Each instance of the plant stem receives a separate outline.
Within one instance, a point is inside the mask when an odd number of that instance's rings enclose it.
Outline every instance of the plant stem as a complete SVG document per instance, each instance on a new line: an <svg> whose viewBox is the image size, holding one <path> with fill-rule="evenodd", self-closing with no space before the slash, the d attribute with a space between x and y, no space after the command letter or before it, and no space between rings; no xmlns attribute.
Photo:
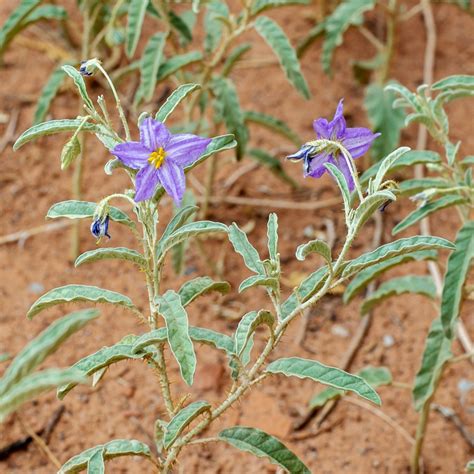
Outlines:
<svg viewBox="0 0 474 474"><path fill-rule="evenodd" d="M430 398L426 400L423 406L418 422L415 439L415 443L412 450L410 465L411 474L420 474L420 459L425 436L426 431L428 423L432 400L436 391L437 383ZM441 373L439 378L441 378Z"/></svg>

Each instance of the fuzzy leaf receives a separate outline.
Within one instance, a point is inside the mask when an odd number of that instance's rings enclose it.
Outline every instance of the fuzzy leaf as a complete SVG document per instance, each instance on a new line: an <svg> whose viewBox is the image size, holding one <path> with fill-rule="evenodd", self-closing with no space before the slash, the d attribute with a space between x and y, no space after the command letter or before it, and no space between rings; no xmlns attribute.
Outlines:
<svg viewBox="0 0 474 474"><path fill-rule="evenodd" d="M105 463L104 456L105 450L102 448L96 450L90 457L87 463L87 472L91 474L105 474Z"/></svg>
<svg viewBox="0 0 474 474"><path fill-rule="evenodd" d="M181 102L189 95L193 92L201 88L199 84L190 83L181 85L176 89L172 93L166 100L164 104L160 107L159 111L155 114L155 119L161 122L165 122L169 116L179 104Z"/></svg>
<svg viewBox="0 0 474 474"><path fill-rule="evenodd" d="M202 53L198 51L192 51L179 55L175 55L162 63L159 68L157 75L157 82L160 82L169 76L173 74L179 70L191 64L202 60Z"/></svg>
<svg viewBox="0 0 474 474"><path fill-rule="evenodd" d="M474 76L470 75L453 75L445 78L435 83L430 88L434 90L459 89L470 89L474 91Z"/></svg>
<svg viewBox="0 0 474 474"><path fill-rule="evenodd" d="M242 256L245 264L248 268L258 274L265 275L265 270L257 250L250 243L246 234L239 228L235 222L228 227L229 239L235 251Z"/></svg>
<svg viewBox="0 0 474 474"><path fill-rule="evenodd" d="M222 68L222 76L227 77L232 71L234 67L246 52L250 50L252 45L249 43L244 43L239 45L238 45L231 51L229 55L226 59L224 64Z"/></svg>
<svg viewBox="0 0 474 474"><path fill-rule="evenodd" d="M268 277L264 275L254 275L247 278L243 281L241 283L238 290L240 294L241 293L246 290L253 287L258 286L263 286L274 289L278 289L278 279L274 277Z"/></svg>
<svg viewBox="0 0 474 474"><path fill-rule="evenodd" d="M410 179L402 181L399 185L399 191L404 194L409 195L415 194L427 189L432 188L446 188L452 186L448 181L441 178L422 178L420 179Z"/></svg>
<svg viewBox="0 0 474 474"><path fill-rule="evenodd" d="M234 338L234 351L240 358L249 340L258 327L259 326L264 324L268 326L271 332L273 331L273 327L275 320L273 316L270 312L261 310L262 311L253 311L244 315L240 321L236 330Z"/></svg>
<svg viewBox="0 0 474 474"><path fill-rule="evenodd" d="M300 137L283 121L270 115L255 111L247 111L243 113L245 122L255 123L264 127L286 138L292 142L297 146L301 145L302 141Z"/></svg>
<svg viewBox="0 0 474 474"><path fill-rule="evenodd" d="M184 206L178 209L164 230L159 243L158 244L158 249L161 249L161 242L165 241L174 231L180 228L188 222L191 218L197 211L199 207L192 205Z"/></svg>
<svg viewBox="0 0 474 474"><path fill-rule="evenodd" d="M367 197L363 201L356 210L354 216L354 226L357 233L361 228L368 220L376 212L381 208L388 202L396 200L396 196L389 190L384 190L375 192Z"/></svg>
<svg viewBox="0 0 474 474"><path fill-rule="evenodd" d="M266 10L275 8L280 7L295 5L306 5L310 4L310 0L257 0L253 3L251 11L251 15L254 16Z"/></svg>
<svg viewBox="0 0 474 474"><path fill-rule="evenodd" d="M183 307L188 305L198 297L208 293L216 291L225 294L229 292L231 287L229 283L225 281L215 281L208 277L198 277L185 283L184 283L178 291Z"/></svg>
<svg viewBox="0 0 474 474"><path fill-rule="evenodd" d="M127 308L133 311L137 311L131 300L127 297L119 293L94 286L72 284L53 289L43 295L32 305L27 314L27 318L31 319L40 312L51 307L61 304L77 302L107 303Z"/></svg>
<svg viewBox="0 0 474 474"><path fill-rule="evenodd" d="M296 52L291 45L285 33L275 21L267 17L259 16L255 22L255 29L269 45L272 49L277 57L288 80L300 93L304 98L309 99L311 96L307 83L301 71L299 61L297 57Z"/></svg>
<svg viewBox="0 0 474 474"><path fill-rule="evenodd" d="M392 152L388 156L381 160L380 165L377 169L375 176L372 182L372 190L377 191L380 189L386 174L390 169L393 169L403 156L407 154L411 149L408 147L401 147Z"/></svg>
<svg viewBox="0 0 474 474"><path fill-rule="evenodd" d="M129 58L133 56L138 44L148 3L148 0L130 0L128 10L127 20L128 19L126 35L126 53Z"/></svg>
<svg viewBox="0 0 474 474"><path fill-rule="evenodd" d="M146 260L143 255L136 251L125 247L106 247L95 249L85 252L78 257L75 262L75 268L85 263L95 262L107 259L118 259L128 261L137 264L140 268L145 268L147 264Z"/></svg>
<svg viewBox="0 0 474 474"><path fill-rule="evenodd" d="M151 36L146 46L141 60L140 71L140 89L139 94L144 100L148 102L152 99L156 84L158 71L163 58L163 51L166 40L166 35L160 32Z"/></svg>
<svg viewBox="0 0 474 474"><path fill-rule="evenodd" d="M342 173L334 164L330 163L325 163L324 165L328 171L335 180L341 192L341 195L343 199L345 214L348 215L351 209L351 204L350 206L351 201L349 188L346 179Z"/></svg>
<svg viewBox="0 0 474 474"><path fill-rule="evenodd" d="M36 125L43 121L47 114L53 100L56 96L65 78L65 74L61 67L59 67L53 71L53 72L43 88L37 103L33 121L33 124Z"/></svg>
<svg viewBox="0 0 474 474"><path fill-rule="evenodd" d="M324 258L324 259L329 266L332 262L331 249L326 242L316 239L308 242L297 247L296 258L301 261L304 261L308 255L312 253L316 253Z"/></svg>
<svg viewBox="0 0 474 474"><path fill-rule="evenodd" d="M79 93L84 103L89 110L94 110L94 106L92 102L87 93L85 82L81 74L73 66L65 65L61 67L67 75L72 78Z"/></svg>
<svg viewBox="0 0 474 474"><path fill-rule="evenodd" d="M270 260L275 261L273 262L278 262L279 258L278 249L278 217L276 213L270 213L268 217L267 228L267 236L269 255Z"/></svg>
<svg viewBox="0 0 474 474"><path fill-rule="evenodd" d="M171 10L168 10L168 17L170 26L180 35L180 43L185 45L192 41L192 34L191 30L186 22L183 18Z"/></svg>
<svg viewBox="0 0 474 474"><path fill-rule="evenodd" d="M292 474L310 474L311 472L298 457L276 438L260 430L253 428L238 426L221 431L218 435L218 438L241 450L252 454L258 457L267 458L270 462L279 466Z"/></svg>

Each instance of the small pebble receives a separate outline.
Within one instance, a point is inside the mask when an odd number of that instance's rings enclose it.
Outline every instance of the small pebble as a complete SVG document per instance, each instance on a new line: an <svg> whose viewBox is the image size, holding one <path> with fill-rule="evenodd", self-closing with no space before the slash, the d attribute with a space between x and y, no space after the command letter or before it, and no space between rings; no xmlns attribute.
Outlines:
<svg viewBox="0 0 474 474"><path fill-rule="evenodd" d="M38 282L34 282L30 284L28 288L29 292L36 294L40 294L44 292L45 290L44 286L40 283Z"/></svg>
<svg viewBox="0 0 474 474"><path fill-rule="evenodd" d="M393 336L389 335L384 335L383 339L383 343L384 347L388 347L387 348L391 347L395 344L395 340L394 340Z"/></svg>
<svg viewBox="0 0 474 474"><path fill-rule="evenodd" d="M304 227L303 233L304 237L309 238L314 238L315 230L313 226L311 225L306 225L308 226Z"/></svg>
<svg viewBox="0 0 474 474"><path fill-rule="evenodd" d="M341 325L336 325L338 324L331 326L331 333L336 336L340 337L345 338L349 337L349 333L348 329Z"/></svg>

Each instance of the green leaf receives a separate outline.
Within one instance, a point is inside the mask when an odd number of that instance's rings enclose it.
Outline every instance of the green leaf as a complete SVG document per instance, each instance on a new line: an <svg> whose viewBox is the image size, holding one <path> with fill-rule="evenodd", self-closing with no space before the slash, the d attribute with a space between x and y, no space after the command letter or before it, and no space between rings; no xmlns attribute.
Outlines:
<svg viewBox="0 0 474 474"><path fill-rule="evenodd" d="M227 130L235 136L237 140L236 155L239 161L244 155L249 136L247 126L245 125L243 112L242 112L238 95L234 83L229 79L221 77L215 79L213 89L219 105L222 109L222 116Z"/></svg>
<svg viewBox="0 0 474 474"><path fill-rule="evenodd" d="M306 5L310 4L310 0L257 0L253 3L251 11L251 15L254 16L266 10L275 8L280 7L295 5Z"/></svg>
<svg viewBox="0 0 474 474"><path fill-rule="evenodd" d="M43 121L50 107L53 100L56 96L65 78L65 74L61 67L54 70L41 92L40 96L38 100L34 116L33 123L35 125Z"/></svg>
<svg viewBox="0 0 474 474"><path fill-rule="evenodd" d="M52 120L34 125L21 134L12 147L16 151L25 144L40 137L63 132L75 131L82 124L81 131L96 132L99 130L97 126L86 122L83 124L83 119L62 119L58 120Z"/></svg>
<svg viewBox="0 0 474 474"><path fill-rule="evenodd" d="M170 347L179 365L181 374L184 381L191 386L193 382L194 374L196 367L196 357L192 341L189 335L189 327L187 314L182 304L179 294L169 289L164 295L157 298L156 301L159 306L159 312L165 319Z"/></svg>
<svg viewBox="0 0 474 474"><path fill-rule="evenodd" d="M410 147L400 147L389 154L386 158L382 159L373 179L371 187L373 191L378 191L381 187L386 174L389 170L394 168L404 155L405 155L410 151Z"/></svg>
<svg viewBox="0 0 474 474"><path fill-rule="evenodd" d="M296 251L296 258L301 261L304 261L308 255L312 253L316 253L324 258L324 259L329 266L332 262L331 249L326 242L316 239L308 242L299 246Z"/></svg>
<svg viewBox="0 0 474 474"><path fill-rule="evenodd" d="M213 1L206 2L206 13L204 17L204 29L205 33L204 44L204 48L207 53L210 53L216 49L220 42L222 37L223 21L228 19L230 15L227 3L213 0Z"/></svg>
<svg viewBox="0 0 474 474"><path fill-rule="evenodd" d="M32 305L27 314L27 318L31 319L40 312L51 307L61 304L73 302L82 302L107 303L124 307L133 311L138 311L129 298L116 292L92 286L71 284L53 289L43 295Z"/></svg>
<svg viewBox="0 0 474 474"><path fill-rule="evenodd" d="M175 90L172 93L167 99L156 114L155 119L161 122L165 122L169 116L179 104L181 102L189 95L193 92L201 88L199 84L190 83L181 85Z"/></svg>
<svg viewBox="0 0 474 474"><path fill-rule="evenodd" d="M240 321L236 330L234 338L234 350L238 357L241 357L248 342L257 328L259 326L264 324L268 326L271 332L273 332L273 327L275 320L272 314L267 311L262 310L260 311L253 311L244 315Z"/></svg>
<svg viewBox="0 0 474 474"><path fill-rule="evenodd" d="M343 274L344 277L355 274L368 267L388 259L420 250L448 249L451 250L455 248L451 242L443 238L428 236L416 236L405 238L383 245L377 249L362 255L351 261L348 264L344 269Z"/></svg>
<svg viewBox="0 0 474 474"><path fill-rule="evenodd" d="M394 227L392 231L392 235L395 235L421 220L432 213L445 208L454 206L465 203L466 199L462 196L458 195L446 195L434 201L428 202L427 204L423 205L411 213Z"/></svg>
<svg viewBox="0 0 474 474"><path fill-rule="evenodd" d="M140 441L136 440L116 439L105 444L90 448L71 458L62 466L58 473L59 474L75 474L85 469L92 458L97 455L98 452L103 452L102 456L104 460L108 460L122 456L141 456L151 458L152 456L151 452L148 446ZM88 473L92 474L96 473Z"/></svg>
<svg viewBox="0 0 474 474"><path fill-rule="evenodd" d="M238 289L239 293L241 293L246 290L253 287L258 286L263 286L271 288L275 290L278 288L278 279L274 277L268 277L264 275L254 275L249 277L242 281Z"/></svg>
<svg viewBox="0 0 474 474"><path fill-rule="evenodd" d="M215 281L208 277L198 277L185 283L184 283L178 291L183 307L188 305L198 297L208 293L216 291L225 294L229 292L231 287L229 283L225 281Z"/></svg>
<svg viewBox="0 0 474 474"><path fill-rule="evenodd" d="M238 45L231 51L229 55L226 59L222 68L221 76L227 77L232 71L234 67L246 52L250 50L252 45L249 43L245 43Z"/></svg>
<svg viewBox="0 0 474 474"><path fill-rule="evenodd" d="M447 337L452 339L452 332L458 318L461 306L462 296L464 283L468 277L471 261L474 257L474 221L467 221L459 231L456 238L454 251L449 256L444 282L441 300L441 322Z"/></svg>
<svg viewBox="0 0 474 474"><path fill-rule="evenodd" d="M443 368L452 355L451 351L452 339L446 337L439 317L433 322L426 340L425 347L422 358L422 363L414 382L413 393L415 408L418 412L422 408L424 404L433 394L439 378L442 374Z"/></svg>
<svg viewBox="0 0 474 474"><path fill-rule="evenodd" d="M474 75L453 75L445 78L435 83L431 86L431 89L436 90L456 89L460 88L465 89L470 89L474 90Z"/></svg>
<svg viewBox="0 0 474 474"><path fill-rule="evenodd" d="M98 317L100 313L94 309L87 309L71 313L54 322L39 335L26 345L21 351L13 360L0 380L0 395L6 392L12 386L29 374L44 361L47 357L55 352L67 338L82 328L90 321Z"/></svg>
<svg viewBox="0 0 474 474"><path fill-rule="evenodd" d="M90 218L94 217L97 208L97 204L93 202L71 200L64 201L54 204L48 211L46 218L62 218L77 219ZM135 223L130 219L126 213L119 209L111 206L109 212L109 216L112 221L126 225L131 228L135 228Z"/></svg>
<svg viewBox="0 0 474 474"><path fill-rule="evenodd" d="M283 121L270 115L255 111L244 111L244 119L246 123L255 123L264 127L286 138L292 142L297 146L301 145L302 141L300 137Z"/></svg>
<svg viewBox="0 0 474 474"><path fill-rule="evenodd" d="M316 361L294 357L279 359L273 362L266 367L265 372L277 374L280 373L289 376L295 376L302 379L307 378L335 388L350 391L378 405L382 403L377 393L365 380L358 376L346 372L340 369L324 365Z"/></svg>
<svg viewBox="0 0 474 474"><path fill-rule="evenodd" d="M185 206L178 209L164 230L159 243L158 244L158 249L162 248L161 242L165 241L174 231L180 228L187 223L192 216L198 211L198 207L193 205Z"/></svg>
<svg viewBox="0 0 474 474"><path fill-rule="evenodd" d="M309 403L309 407L311 410L315 409L320 408L326 405L329 401L337 399L344 395L345 391L333 388L327 388L314 395L311 399Z"/></svg>
<svg viewBox="0 0 474 474"><path fill-rule="evenodd" d="M402 277L394 278L381 284L373 294L363 302L360 310L362 315L369 313L374 307L386 299L393 296L408 293L424 295L432 299L436 298L436 290L432 277L407 275Z"/></svg>
<svg viewBox="0 0 474 474"><path fill-rule="evenodd" d="M246 234L239 228L235 222L228 227L229 239L235 251L242 256L245 264L248 268L258 274L265 275L265 269L257 251L250 243Z"/></svg>
<svg viewBox="0 0 474 474"><path fill-rule="evenodd" d="M335 180L341 192L341 195L343 199L345 214L348 215L351 209L351 201L349 188L346 180L344 176L340 170L333 164L328 162L324 164L324 165L328 171Z"/></svg>
<svg viewBox="0 0 474 474"><path fill-rule="evenodd" d="M102 248L99 248L85 252L78 257L75 262L75 268L85 263L89 263L109 259L118 259L132 262L136 264L141 268L146 268L147 263L143 255L136 251L125 247L106 247Z"/></svg>
<svg viewBox="0 0 474 474"><path fill-rule="evenodd" d="M276 438L262 431L255 428L236 426L236 427L225 429L218 434L218 438L241 450L252 454L258 457L262 457L267 459L272 463L277 465L286 470L292 474L310 474L311 472L298 457Z"/></svg>
<svg viewBox="0 0 474 474"><path fill-rule="evenodd" d="M330 16L325 19L325 29L326 33L322 51L322 61L323 69L328 75L331 71L331 66L332 58L335 48L342 44L344 32L352 25L361 26L363 22L363 14L368 11L373 9L375 5L375 0L346 0L338 6Z"/></svg>
<svg viewBox="0 0 474 474"><path fill-rule="evenodd" d="M367 286L369 282L383 273L394 267L407 262L426 260L437 260L437 255L436 251L426 250L406 254L391 258L369 267L357 273L356 275L346 288L343 298L344 303L346 304L352 300L361 290Z"/></svg>
<svg viewBox="0 0 474 474"><path fill-rule="evenodd" d="M288 184L295 189L299 187L298 183L286 173L280 159L277 158L265 151L261 149L256 148L248 149L248 155L253 159L264 166L266 166L275 176Z"/></svg>
<svg viewBox="0 0 474 474"><path fill-rule="evenodd" d="M471 461L468 461L465 467L466 472L474 472L474 460L469 460Z"/></svg>
<svg viewBox="0 0 474 474"><path fill-rule="evenodd" d="M129 58L133 56L138 44L146 11L148 4L148 0L130 0L127 18L128 19L126 35L126 53Z"/></svg>
<svg viewBox="0 0 474 474"><path fill-rule="evenodd" d="M106 346L100 349L96 352L85 357L73 364L71 368L80 373L85 377L92 376L113 364L125 360L140 359L147 355L146 351L137 352L133 351L134 345L138 336L130 335L125 338L121 341L111 346ZM77 384L77 382L73 382L62 385L58 388L57 397L62 400Z"/></svg>
<svg viewBox="0 0 474 474"><path fill-rule="evenodd" d="M295 51L291 45L286 35L277 23L268 17L260 16L255 22L255 29L269 45L272 49L277 57L288 80L300 93L304 98L309 99L311 96L307 83L301 71L299 62Z"/></svg>
<svg viewBox="0 0 474 474"><path fill-rule="evenodd" d="M43 20L59 20L57 21L65 20L68 16L65 8L60 6L47 4L34 9L21 23L21 27L22 29L36 22Z"/></svg>
<svg viewBox="0 0 474 474"><path fill-rule="evenodd" d="M83 381L82 375L76 371L68 369L64 370L60 369L48 369L24 376L19 382L14 385L5 393L0 398L0 422L9 414L13 412L24 403L59 385L72 382L77 383Z"/></svg>
<svg viewBox="0 0 474 474"><path fill-rule="evenodd" d="M452 186L448 181L441 178L422 178L420 179L410 179L402 181L399 185L399 192L406 194L413 194L417 193L426 189L435 188L446 188Z"/></svg>
<svg viewBox="0 0 474 474"><path fill-rule="evenodd" d="M181 17L171 10L167 12L170 26L180 35L180 44L186 45L193 40L192 33L187 23Z"/></svg>
<svg viewBox="0 0 474 474"><path fill-rule="evenodd" d="M72 78L79 93L82 99L88 110L94 110L94 106L91 99L89 98L84 80L81 74L73 66L65 65L61 67L67 75Z"/></svg>
<svg viewBox="0 0 474 474"><path fill-rule="evenodd" d="M105 474L105 464L104 455L105 451L102 447L102 449L97 449L90 457L87 464L87 472L91 474Z"/></svg>
<svg viewBox="0 0 474 474"><path fill-rule="evenodd" d="M166 35L160 32L151 36L146 46L141 60L140 71L140 79L139 94L144 100L148 102L152 99L156 84L158 71L163 58L163 51L166 40Z"/></svg>
<svg viewBox="0 0 474 474"><path fill-rule="evenodd" d="M75 133L70 139L64 146L61 152L60 163L61 161L61 170L65 170L80 156L81 152L81 148L80 143Z"/></svg>
<svg viewBox="0 0 474 474"><path fill-rule="evenodd" d="M157 82L160 82L169 76L173 74L179 70L191 64L202 60L203 57L201 52L197 51L192 51L179 55L175 55L162 63L159 68L157 75Z"/></svg>
<svg viewBox="0 0 474 474"><path fill-rule="evenodd" d="M277 262L279 261L278 246L278 217L276 213L270 213L268 217L267 228L267 236L269 255L270 260Z"/></svg>
<svg viewBox="0 0 474 474"><path fill-rule="evenodd" d="M366 88L364 104L366 109L371 126L374 132L380 132L381 136L376 139L371 148L371 153L375 160L378 161L387 155L399 145L401 130L404 126L405 114L402 109L393 109L393 103L395 99L395 94L389 90L384 90L384 87L376 83L372 83Z"/></svg>
<svg viewBox="0 0 474 474"><path fill-rule="evenodd" d="M206 412L210 413L211 405L205 401L197 401L188 405L182 409L171 419L166 428L164 439L164 448L168 449L188 425L199 416Z"/></svg>
<svg viewBox="0 0 474 474"><path fill-rule="evenodd" d="M365 198L356 210L354 216L354 228L357 233L361 228L374 213L380 211L378 210L388 202L396 200L396 196L389 190L383 190L381 191L377 191Z"/></svg>

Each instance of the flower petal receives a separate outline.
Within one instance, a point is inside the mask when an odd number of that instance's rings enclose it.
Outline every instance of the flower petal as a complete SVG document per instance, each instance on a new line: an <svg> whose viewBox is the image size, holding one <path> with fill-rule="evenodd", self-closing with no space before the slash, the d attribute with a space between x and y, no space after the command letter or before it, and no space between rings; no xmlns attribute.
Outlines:
<svg viewBox="0 0 474 474"><path fill-rule="evenodd" d="M371 145L374 139L381 135L378 133L372 133L372 131L366 128L359 127L357 128L347 128L343 137L342 142L353 158L357 158L361 156L367 152Z"/></svg>
<svg viewBox="0 0 474 474"><path fill-rule="evenodd" d="M159 180L158 171L153 165L149 165L144 167L137 173L136 178L136 187L135 202L143 201L152 197L154 193Z"/></svg>
<svg viewBox="0 0 474 474"><path fill-rule="evenodd" d="M190 165L196 161L203 153L211 141L211 139L198 136L191 134L175 134L177 135L172 135L166 147L167 159L171 160L176 164L182 167Z"/></svg>
<svg viewBox="0 0 474 474"><path fill-rule="evenodd" d="M150 117L146 117L142 122L140 126L140 140L142 144L152 152L160 147L165 148L167 145L170 138L170 133L167 128L164 124Z"/></svg>
<svg viewBox="0 0 474 474"><path fill-rule="evenodd" d="M341 99L338 104L333 120L328 124L328 126L330 133L332 139L338 139L343 137L346 129L346 123L345 119L343 115L343 99Z"/></svg>
<svg viewBox="0 0 474 474"><path fill-rule="evenodd" d="M131 142L121 143L115 146L111 151L111 153L123 162L127 166L134 169L139 169L146 165L150 152L141 142L135 142Z"/></svg>
<svg viewBox="0 0 474 474"><path fill-rule="evenodd" d="M297 161L302 159L306 159L308 154L314 147L310 145L303 145L298 151L290 155L286 156L286 160L287 159L291 161Z"/></svg>
<svg viewBox="0 0 474 474"><path fill-rule="evenodd" d="M329 124L327 120L323 118L319 118L319 119L313 121L313 128L317 134L317 138L324 138L329 139L331 136L331 131L329 127Z"/></svg>
<svg viewBox="0 0 474 474"><path fill-rule="evenodd" d="M314 178L319 178L327 171L324 164L328 162L334 163L331 153L324 152L310 157L305 161L305 165L304 176L310 176Z"/></svg>
<svg viewBox="0 0 474 474"><path fill-rule="evenodd" d="M158 179L165 190L173 199L178 207L179 206L183 197L185 190L185 179L184 170L179 165L168 159L166 159L162 166L157 169Z"/></svg>
<svg viewBox="0 0 474 474"><path fill-rule="evenodd" d="M342 156L339 156L338 162L337 165L340 170L344 176L345 179L347 183L350 192L351 191L352 192L355 186L353 177L352 176L349 166L346 159Z"/></svg>

